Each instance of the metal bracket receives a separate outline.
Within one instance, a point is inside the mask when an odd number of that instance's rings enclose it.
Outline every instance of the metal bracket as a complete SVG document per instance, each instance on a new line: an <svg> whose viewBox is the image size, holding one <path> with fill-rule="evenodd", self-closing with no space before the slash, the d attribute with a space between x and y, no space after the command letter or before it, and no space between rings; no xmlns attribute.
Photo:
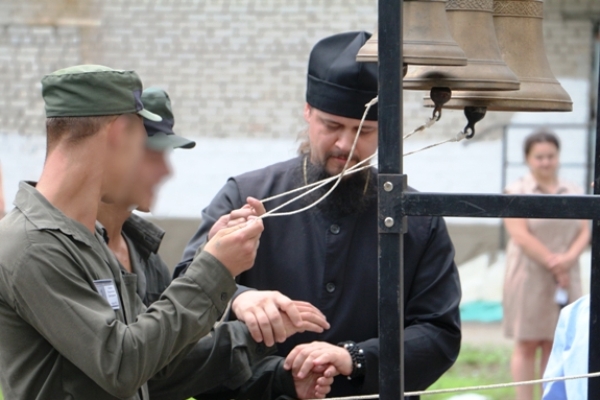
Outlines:
<svg viewBox="0 0 600 400"><path fill-rule="evenodd" d="M395 234L406 233L407 229L407 223L406 216L400 215L402 193L407 189L407 175L395 174L378 174L378 200L379 204L378 227L379 233L393 233Z"/></svg>

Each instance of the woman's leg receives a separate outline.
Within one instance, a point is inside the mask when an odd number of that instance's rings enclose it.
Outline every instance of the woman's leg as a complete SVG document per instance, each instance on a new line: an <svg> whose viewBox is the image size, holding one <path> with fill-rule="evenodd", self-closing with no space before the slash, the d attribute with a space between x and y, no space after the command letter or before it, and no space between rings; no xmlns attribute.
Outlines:
<svg viewBox="0 0 600 400"><path fill-rule="evenodd" d="M511 370L514 382L534 379L536 349L541 345L541 341L523 341L517 340L513 352L511 362ZM516 389L516 400L533 400L533 385L517 386Z"/></svg>
<svg viewBox="0 0 600 400"><path fill-rule="evenodd" d="M539 378L543 377L549 358L552 348L554 342L549 340L545 340L540 342L541 352L540 363L540 367ZM539 385L539 394L543 393L542 385Z"/></svg>

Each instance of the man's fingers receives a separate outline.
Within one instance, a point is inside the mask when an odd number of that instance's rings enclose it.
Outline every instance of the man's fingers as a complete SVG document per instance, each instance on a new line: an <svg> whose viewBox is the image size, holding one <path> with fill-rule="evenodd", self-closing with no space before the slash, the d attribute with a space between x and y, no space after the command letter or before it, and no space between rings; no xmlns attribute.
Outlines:
<svg viewBox="0 0 600 400"><path fill-rule="evenodd" d="M266 314L269 319L270 327L272 331L274 338L275 342L281 343L285 341L287 337L286 333L286 329L280 312L278 308L274 302L270 302L264 305L264 310Z"/></svg>
<svg viewBox="0 0 600 400"><path fill-rule="evenodd" d="M208 240L213 239L211 238L215 236L215 234L224 228L228 226L229 219L229 215L225 215L223 216L222 216L218 219L210 230L208 236Z"/></svg>
<svg viewBox="0 0 600 400"><path fill-rule="evenodd" d="M244 322L248 328L250 333L252 337L255 342L260 343L264 341L260 327L257 320L255 316L252 312L247 312L243 314L242 318L237 317Z"/></svg>
<svg viewBox="0 0 600 400"><path fill-rule="evenodd" d="M216 233L214 237L222 238L229 235L235 234L240 235L239 239L246 241L256 240L261 234L264 229L264 227L261 220L257 219L249 221L244 224L228 227L221 230Z"/></svg>
<svg viewBox="0 0 600 400"><path fill-rule="evenodd" d="M296 306L293 301L291 301L287 296L281 295L276 297L275 302L278 308L285 312L287 316L291 322L295 327L300 327L303 321L303 319L300 312Z"/></svg>
<svg viewBox="0 0 600 400"><path fill-rule="evenodd" d="M242 229L244 227L241 225L236 225L238 226L227 227L218 231L214 236L214 238L222 238L233 233Z"/></svg>
<svg viewBox="0 0 600 400"><path fill-rule="evenodd" d="M298 354L304 346L303 345L299 345L292 349L286 358L284 362L284 369L289 370L291 369L295 359L296 358Z"/></svg>
<svg viewBox="0 0 600 400"><path fill-rule="evenodd" d="M266 211L266 210L263 203L259 200L252 197L247 197L246 202L251 206L255 213L255 215L259 216L267 212Z"/></svg>
<svg viewBox="0 0 600 400"><path fill-rule="evenodd" d="M317 341L310 344L297 346L294 350L298 349L291 363L291 367L292 373L302 379L313 367L312 360L314 357L315 349L318 345ZM304 370L304 375L300 375L300 370Z"/></svg>
<svg viewBox="0 0 600 400"><path fill-rule="evenodd" d="M312 372L316 373L317 374L321 374L326 370L327 366L325 365L318 365L313 367Z"/></svg>
<svg viewBox="0 0 600 400"><path fill-rule="evenodd" d="M236 226L241 225L247 222L248 221L244 218L237 218L235 219L229 219L229 221L227 223L227 227L232 227Z"/></svg>
<svg viewBox="0 0 600 400"><path fill-rule="evenodd" d="M324 318L326 316L316 307L310 303L302 301L293 300L294 305L302 312L303 311L307 312L311 311L317 314L321 314Z"/></svg>
<svg viewBox="0 0 600 400"><path fill-rule="evenodd" d="M241 218L245 220L246 219L250 216L255 214L251 207L248 207L244 206L244 207L240 209L234 210L229 214L231 220L232 219L239 219Z"/></svg>
<svg viewBox="0 0 600 400"><path fill-rule="evenodd" d="M302 312L300 313L303 323L308 323L313 324L318 326L324 330L330 328L330 324L326 320L325 316L320 313L316 313L312 310L307 312Z"/></svg>
<svg viewBox="0 0 600 400"><path fill-rule="evenodd" d="M332 378L340 374L336 367L333 365L329 365L325 371L324 371L323 375L326 377Z"/></svg>
<svg viewBox="0 0 600 400"><path fill-rule="evenodd" d="M264 229L263 221L260 219L251 219L244 225L242 225L241 230L243 233L248 235L248 238L254 238L260 236Z"/></svg>
<svg viewBox="0 0 600 400"><path fill-rule="evenodd" d="M275 343L272 329L271 324L269 318L265 312L262 308L258 307L254 309L254 313L256 317L265 345L269 347L273 346Z"/></svg>
<svg viewBox="0 0 600 400"><path fill-rule="evenodd" d="M320 366L328 364L334 364L337 359L332 353L327 353L327 352L321 354L314 358L313 363L316 366Z"/></svg>
<svg viewBox="0 0 600 400"><path fill-rule="evenodd" d="M310 353L308 354L300 353L295 359L291 369L293 374L294 375L301 379L305 378L310 371L313 367L312 358Z"/></svg>
<svg viewBox="0 0 600 400"><path fill-rule="evenodd" d="M329 377L323 376L317 379L317 385L315 389L318 394L324 395L328 394L331 390L331 386L333 383L333 377Z"/></svg>
<svg viewBox="0 0 600 400"><path fill-rule="evenodd" d="M297 327L298 333L304 332L307 331L316 333L320 333L324 332L325 329L321 326L317 324L308 322L307 321L303 321L301 325L302 326Z"/></svg>

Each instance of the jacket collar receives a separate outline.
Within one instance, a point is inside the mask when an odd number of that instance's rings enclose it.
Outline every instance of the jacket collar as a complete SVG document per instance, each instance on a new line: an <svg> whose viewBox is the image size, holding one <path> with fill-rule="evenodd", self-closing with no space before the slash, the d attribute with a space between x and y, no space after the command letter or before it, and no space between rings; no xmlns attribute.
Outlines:
<svg viewBox="0 0 600 400"><path fill-rule="evenodd" d="M50 230L59 231L68 236L90 247L94 247L93 242L95 239L94 234L87 229L84 225L68 217L61 211L55 207L35 188L36 182L27 182L23 181L19 183L19 188L14 203L15 207L19 209L27 219L30 222L39 230Z"/></svg>
<svg viewBox="0 0 600 400"><path fill-rule="evenodd" d="M144 260L148 259L152 253L157 253L165 233L162 229L141 217L135 214L132 214L125 222L122 229L123 233L134 245L137 251Z"/></svg>

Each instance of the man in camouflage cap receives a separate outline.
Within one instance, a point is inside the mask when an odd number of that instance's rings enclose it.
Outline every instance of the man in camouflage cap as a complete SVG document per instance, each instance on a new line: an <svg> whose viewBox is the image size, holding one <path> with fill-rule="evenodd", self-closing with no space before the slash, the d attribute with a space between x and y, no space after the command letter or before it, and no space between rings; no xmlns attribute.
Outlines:
<svg viewBox="0 0 600 400"><path fill-rule="evenodd" d="M170 151L177 148L190 149L195 147L195 142L175 134L173 112L169 95L161 88L149 88L144 90L141 96L144 108L161 116L163 121L153 121L143 118L147 134L144 154L137 168L135 181L128 187L126 198L113 203L100 202L98 218L108 239L108 246L118 259L124 274L135 276L137 281L137 293L147 307L159 299L171 281L168 268L159 255L158 251L164 232L152 223L131 212L134 204L138 211L150 212L158 187L171 172L166 157ZM184 399L211 390L215 395L215 389L223 396L248 396L249 392L259 392L268 399L277 392L280 385L292 397L314 397L309 381L292 380L289 372L283 370L283 359L279 357L268 357L274 350L254 341L244 323L240 321L222 323L199 341L185 358L167 378L159 377L148 382L152 399ZM302 315L289 316L287 322L295 321L297 327L288 324L287 335L306 330L320 333L327 324L321 313L313 307L304 307ZM286 382L293 383L287 387Z"/></svg>
<svg viewBox="0 0 600 400"><path fill-rule="evenodd" d="M43 78L42 83L47 119L47 157L39 182L35 184L22 182L14 203L15 209L0 221L0 372L0 383L6 399L149 399L146 381L170 370L168 366L177 365L201 337L205 336L222 313L236 288L234 277L252 266L263 225L260 220L251 222L239 229L233 228L218 236L199 253L186 276L173 282L158 302L146 311L136 293L134 277L122 274L119 264L96 229L97 210L101 200L111 203L122 200L135 176L135 172L143 154L146 135L141 116L159 122L160 117L144 109L141 99L142 83L134 72L87 65L59 70Z"/></svg>

